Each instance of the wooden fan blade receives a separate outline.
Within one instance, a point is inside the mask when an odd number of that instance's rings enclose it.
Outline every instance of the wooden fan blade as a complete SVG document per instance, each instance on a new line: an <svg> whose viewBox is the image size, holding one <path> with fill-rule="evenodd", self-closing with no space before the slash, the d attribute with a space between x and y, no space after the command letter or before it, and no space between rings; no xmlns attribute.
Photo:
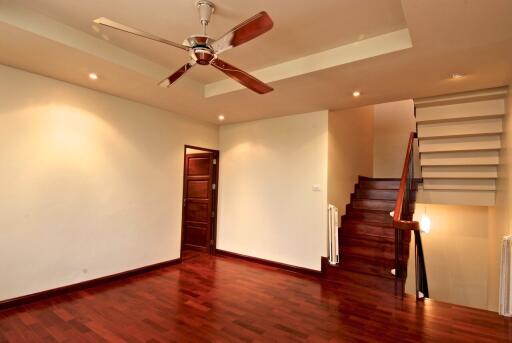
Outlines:
<svg viewBox="0 0 512 343"><path fill-rule="evenodd" d="M187 46L176 43L149 33L144 32L113 21L107 18L102 17L94 20L94 23L98 24L118 30L149 39L162 43L176 47L188 51L190 48Z"/></svg>
<svg viewBox="0 0 512 343"><path fill-rule="evenodd" d="M231 30L213 43L212 47L217 55L227 50L247 42L268 31L273 27L273 22L269 15L263 11L259 13L243 22Z"/></svg>
<svg viewBox="0 0 512 343"><path fill-rule="evenodd" d="M243 85L248 88L260 94L264 94L269 92L274 89L251 75L217 58L212 61L211 65L223 72L231 78L235 80Z"/></svg>
<svg viewBox="0 0 512 343"><path fill-rule="evenodd" d="M194 61L190 61L183 66L178 70L167 78L161 81L159 84L162 87L168 87L176 81L182 76L191 68L197 63Z"/></svg>

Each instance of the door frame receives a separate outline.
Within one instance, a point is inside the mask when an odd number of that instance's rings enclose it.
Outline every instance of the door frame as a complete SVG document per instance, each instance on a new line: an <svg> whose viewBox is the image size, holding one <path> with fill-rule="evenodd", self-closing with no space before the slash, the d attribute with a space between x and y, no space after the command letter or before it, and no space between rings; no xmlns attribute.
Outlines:
<svg viewBox="0 0 512 343"><path fill-rule="evenodd" d="M181 200L182 208L181 231L180 253L180 257L183 258L184 231L185 217L185 202L186 180L186 176L187 148L197 150L208 152L212 153L216 162L213 166L212 171L213 169L212 183L216 185L215 190L212 189L212 206L213 220L211 220L211 225L210 229L211 241L209 245L208 251L210 255L215 255L217 238L218 199L219 181L219 163L220 151L218 150L189 145L184 145L183 166L183 179L182 202Z"/></svg>

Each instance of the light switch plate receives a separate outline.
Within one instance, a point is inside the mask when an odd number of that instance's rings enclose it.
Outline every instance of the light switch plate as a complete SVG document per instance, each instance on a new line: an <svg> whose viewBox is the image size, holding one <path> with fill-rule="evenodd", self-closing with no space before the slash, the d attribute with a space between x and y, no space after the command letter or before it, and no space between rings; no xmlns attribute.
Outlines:
<svg viewBox="0 0 512 343"><path fill-rule="evenodd" d="M320 185L317 184L312 186L312 190L317 192L321 191L321 189Z"/></svg>

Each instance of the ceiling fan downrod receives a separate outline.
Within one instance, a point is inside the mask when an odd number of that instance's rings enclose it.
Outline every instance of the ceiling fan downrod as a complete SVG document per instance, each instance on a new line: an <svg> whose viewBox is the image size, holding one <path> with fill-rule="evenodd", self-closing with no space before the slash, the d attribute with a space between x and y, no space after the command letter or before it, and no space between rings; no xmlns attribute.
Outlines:
<svg viewBox="0 0 512 343"><path fill-rule="evenodd" d="M210 21L212 13L214 12L215 8L214 4L210 1L206 0L199 0L196 2L196 6L198 10L200 22L203 28L203 35L207 36L207 27Z"/></svg>

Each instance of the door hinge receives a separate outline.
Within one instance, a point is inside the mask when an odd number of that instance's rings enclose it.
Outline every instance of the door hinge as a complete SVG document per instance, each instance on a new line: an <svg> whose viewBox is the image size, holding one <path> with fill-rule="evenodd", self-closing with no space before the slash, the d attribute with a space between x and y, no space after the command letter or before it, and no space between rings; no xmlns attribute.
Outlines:
<svg viewBox="0 0 512 343"><path fill-rule="evenodd" d="M213 219L215 216L215 211L212 211L211 216Z"/></svg>
<svg viewBox="0 0 512 343"><path fill-rule="evenodd" d="M217 163L217 159L215 159L217 158L213 159L213 165L216 165Z"/></svg>
<svg viewBox="0 0 512 343"><path fill-rule="evenodd" d="M214 246L214 240L211 240L210 243L211 246Z"/></svg>
<svg viewBox="0 0 512 343"><path fill-rule="evenodd" d="M216 190L216 184L212 184L212 190Z"/></svg>

